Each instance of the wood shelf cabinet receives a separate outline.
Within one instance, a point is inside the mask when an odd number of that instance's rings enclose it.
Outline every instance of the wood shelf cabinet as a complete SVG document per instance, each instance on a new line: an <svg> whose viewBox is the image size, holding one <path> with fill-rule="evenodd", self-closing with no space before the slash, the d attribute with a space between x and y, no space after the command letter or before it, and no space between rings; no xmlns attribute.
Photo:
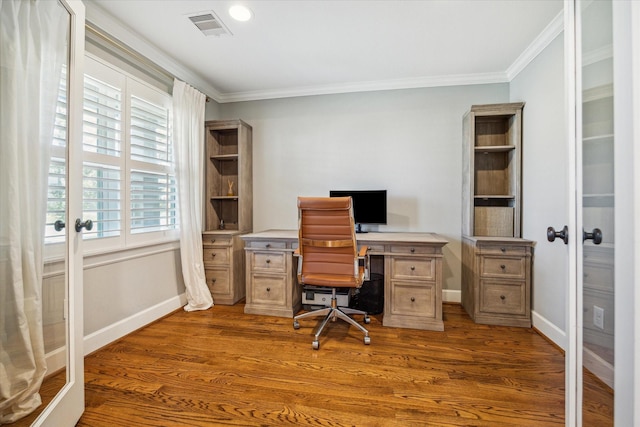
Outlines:
<svg viewBox="0 0 640 427"><path fill-rule="evenodd" d="M522 111L524 103L474 105L463 119L463 220L462 231L464 235L477 236L489 236L520 237L521 173L521 145Z"/></svg>
<svg viewBox="0 0 640 427"><path fill-rule="evenodd" d="M522 162L522 111L525 103L510 103L506 104L474 105L463 119L463 218L462 222L463 246L462 303L469 315L478 323L530 327L531 269L534 243L521 238Z"/></svg>
<svg viewBox="0 0 640 427"><path fill-rule="evenodd" d="M205 216L203 238L203 254L207 283L216 304L234 304L245 297L244 241L239 236L244 233L251 232L253 219L252 168L252 127L241 120L205 121L205 145L206 165L205 188L206 199L205 204Z"/></svg>

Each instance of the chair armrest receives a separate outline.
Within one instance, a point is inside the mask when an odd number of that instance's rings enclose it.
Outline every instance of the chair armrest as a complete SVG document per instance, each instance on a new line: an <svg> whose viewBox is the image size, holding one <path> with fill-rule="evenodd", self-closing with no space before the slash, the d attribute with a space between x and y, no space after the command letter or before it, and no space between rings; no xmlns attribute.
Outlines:
<svg viewBox="0 0 640 427"><path fill-rule="evenodd" d="M361 247L358 254L358 257L363 258L364 258L367 253L369 249L366 245L365 245Z"/></svg>

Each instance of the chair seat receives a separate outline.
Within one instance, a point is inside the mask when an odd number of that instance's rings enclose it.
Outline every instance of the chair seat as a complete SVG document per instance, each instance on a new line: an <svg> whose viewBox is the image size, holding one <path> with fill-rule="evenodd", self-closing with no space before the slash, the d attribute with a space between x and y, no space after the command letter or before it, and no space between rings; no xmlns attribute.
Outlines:
<svg viewBox="0 0 640 427"><path fill-rule="evenodd" d="M361 272L360 280L353 276L349 276L332 274L321 274L317 273L305 274L302 277L302 283L306 285L343 288L345 287L352 288L357 288L361 286L364 278L364 272Z"/></svg>

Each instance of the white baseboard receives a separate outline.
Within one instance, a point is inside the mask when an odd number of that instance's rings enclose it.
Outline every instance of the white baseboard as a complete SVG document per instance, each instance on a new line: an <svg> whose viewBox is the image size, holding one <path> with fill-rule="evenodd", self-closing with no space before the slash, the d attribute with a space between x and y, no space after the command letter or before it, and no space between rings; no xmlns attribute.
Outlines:
<svg viewBox="0 0 640 427"><path fill-rule="evenodd" d="M47 375L52 374L56 372L66 366L66 356L67 358L66 350L66 346L62 346L46 354L45 357L47 369Z"/></svg>
<svg viewBox="0 0 640 427"><path fill-rule="evenodd" d="M148 308L127 318L121 320L115 323L84 337L84 354L85 356L102 347L144 326L172 312L186 304L186 297L182 294Z"/></svg>
<svg viewBox="0 0 640 427"><path fill-rule="evenodd" d="M563 350L566 351L567 345L567 339L565 331L561 330L555 325L534 311L531 312L532 318L532 326Z"/></svg>
<svg viewBox="0 0 640 427"><path fill-rule="evenodd" d="M611 388L614 389L614 367L591 350L583 346L583 366L591 372Z"/></svg>
<svg viewBox="0 0 640 427"><path fill-rule="evenodd" d="M185 294L181 294L119 321L84 337L83 342L84 348L83 353L85 356L102 347L176 310L182 307L186 304L186 298ZM52 373L64 368L66 365L66 347L62 347L46 354L47 372Z"/></svg>
<svg viewBox="0 0 640 427"><path fill-rule="evenodd" d="M442 301L444 302L457 303L461 303L461 291L459 290L446 290L446 289L442 291Z"/></svg>

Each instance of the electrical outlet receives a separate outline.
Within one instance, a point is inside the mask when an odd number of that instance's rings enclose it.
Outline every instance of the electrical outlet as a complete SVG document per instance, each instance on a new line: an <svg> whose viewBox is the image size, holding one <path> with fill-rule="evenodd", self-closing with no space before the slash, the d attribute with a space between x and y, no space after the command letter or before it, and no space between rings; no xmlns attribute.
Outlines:
<svg viewBox="0 0 640 427"><path fill-rule="evenodd" d="M604 309L600 307L594 305L593 308L593 322L594 326L603 330L604 330Z"/></svg>

